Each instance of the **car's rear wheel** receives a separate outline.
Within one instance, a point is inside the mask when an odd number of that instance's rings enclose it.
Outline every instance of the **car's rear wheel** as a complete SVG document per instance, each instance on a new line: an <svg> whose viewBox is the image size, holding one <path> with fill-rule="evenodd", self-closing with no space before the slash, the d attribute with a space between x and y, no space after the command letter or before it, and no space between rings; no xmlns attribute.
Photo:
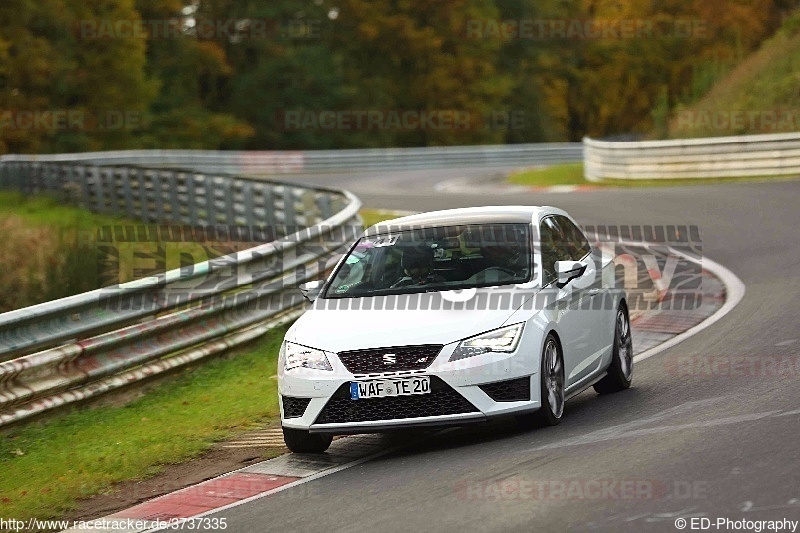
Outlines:
<svg viewBox="0 0 800 533"><path fill-rule="evenodd" d="M517 417L519 422L524 425L543 426L554 426L559 424L563 415L565 400L565 384L563 358L560 347L554 335L549 334L545 341L541 359L540 384L540 409L532 413Z"/></svg>
<svg viewBox="0 0 800 533"><path fill-rule="evenodd" d="M612 352L612 359L606 375L603 379L594 385L595 391L600 394L607 394L617 392L629 388L632 382L633 366L633 351L631 329L627 309L622 305L617 313L615 321L615 334Z"/></svg>
<svg viewBox="0 0 800 533"><path fill-rule="evenodd" d="M289 450L296 453L323 453L328 449L332 441L332 435L320 434L313 434L308 431L283 427L284 440Z"/></svg>

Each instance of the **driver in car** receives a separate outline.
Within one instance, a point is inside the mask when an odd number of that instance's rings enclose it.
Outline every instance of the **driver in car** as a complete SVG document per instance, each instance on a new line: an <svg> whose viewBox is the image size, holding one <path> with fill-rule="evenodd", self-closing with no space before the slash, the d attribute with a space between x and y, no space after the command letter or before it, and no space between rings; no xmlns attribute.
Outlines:
<svg viewBox="0 0 800 533"><path fill-rule="evenodd" d="M411 285L424 285L432 283L437 283L445 281L443 277L433 274L434 249L423 247L404 249L401 259L401 265L404 275L392 285L393 288Z"/></svg>
<svg viewBox="0 0 800 533"><path fill-rule="evenodd" d="M501 242L488 244L481 247L481 252L486 264L486 269L498 269L513 273L514 277L527 275L528 262L519 243L512 241Z"/></svg>

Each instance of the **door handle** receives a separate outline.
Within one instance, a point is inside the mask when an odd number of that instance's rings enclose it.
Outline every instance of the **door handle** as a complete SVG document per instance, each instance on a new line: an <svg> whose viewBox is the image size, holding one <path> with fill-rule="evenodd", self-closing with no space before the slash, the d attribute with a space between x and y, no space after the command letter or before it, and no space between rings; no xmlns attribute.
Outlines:
<svg viewBox="0 0 800 533"><path fill-rule="evenodd" d="M590 289L588 292L589 297L594 297L602 293L602 289L594 288L596 289Z"/></svg>

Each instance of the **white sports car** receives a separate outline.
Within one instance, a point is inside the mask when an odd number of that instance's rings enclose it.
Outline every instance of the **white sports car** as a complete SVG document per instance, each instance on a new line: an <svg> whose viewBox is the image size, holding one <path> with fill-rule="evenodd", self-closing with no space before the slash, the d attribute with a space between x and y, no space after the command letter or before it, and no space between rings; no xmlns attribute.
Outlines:
<svg viewBox="0 0 800 533"><path fill-rule="evenodd" d="M369 433L410 427L458 425L514 414L521 423L559 424L566 400L593 385L600 394L629 388L633 369L632 341L624 290L614 288L614 264L596 251L568 213L552 207L507 206L467 208L425 213L383 222L369 228L343 257L327 280L307 283L300 289L314 305L289 328L279 355L278 379L283 431L287 447L294 452L324 453L335 434Z"/></svg>

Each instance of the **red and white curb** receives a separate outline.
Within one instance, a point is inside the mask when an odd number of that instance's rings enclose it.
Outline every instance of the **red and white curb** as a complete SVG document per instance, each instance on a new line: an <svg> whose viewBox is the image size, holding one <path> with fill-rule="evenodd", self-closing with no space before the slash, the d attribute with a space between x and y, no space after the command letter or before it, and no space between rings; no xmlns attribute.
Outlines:
<svg viewBox="0 0 800 533"><path fill-rule="evenodd" d="M554 185L556 186L538 187L527 187L527 191L546 193L562 193L585 192L601 189L601 187L593 185Z"/></svg>
<svg viewBox="0 0 800 533"><path fill-rule="evenodd" d="M151 500L102 518L86 521L85 525L96 526L65 530L69 532L88 531L101 532L122 531L130 533L163 529L180 528L182 523L188 527L189 523L186 519L195 518L273 494L373 459L390 452L397 448L388 448L381 435L359 435L335 440L325 455L288 454L241 469Z"/></svg>
<svg viewBox="0 0 800 533"><path fill-rule="evenodd" d="M602 187L587 184L575 185L533 186L516 185L507 183L503 181L498 181L490 183L481 182L474 179L460 178L450 179L436 184L434 188L437 192L459 194L506 194L510 195L533 192L542 193L568 193L592 191L600 189Z"/></svg>
<svg viewBox="0 0 800 533"><path fill-rule="evenodd" d="M721 290L712 290L711 297L720 299L723 303L711 315L700 318L692 325L684 324L684 330L635 355L634 362L641 362L670 348L689 338L716 323L733 310L744 297L746 289L744 283L731 271L722 265L707 258L702 258L703 274L710 273L720 282ZM679 251L674 252L690 261L695 259ZM639 327L643 326L640 320Z"/></svg>

